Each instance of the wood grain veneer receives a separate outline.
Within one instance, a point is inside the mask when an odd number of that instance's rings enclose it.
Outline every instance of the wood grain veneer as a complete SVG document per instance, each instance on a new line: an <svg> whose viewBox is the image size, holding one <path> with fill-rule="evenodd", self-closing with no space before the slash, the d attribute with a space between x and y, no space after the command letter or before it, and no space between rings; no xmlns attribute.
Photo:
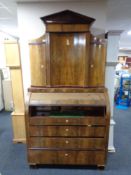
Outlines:
<svg viewBox="0 0 131 175"><path fill-rule="evenodd" d="M45 35L29 43L30 50L31 70L31 78L32 76L31 86L28 90L30 94L26 110L27 149L28 161L30 165L40 164L75 165L91 165L104 166L106 162L108 142L110 111L107 89L105 87L105 70L106 44L104 40L91 36L90 28L95 19L68 10L63 11L40 18L45 24L46 31Z"/></svg>

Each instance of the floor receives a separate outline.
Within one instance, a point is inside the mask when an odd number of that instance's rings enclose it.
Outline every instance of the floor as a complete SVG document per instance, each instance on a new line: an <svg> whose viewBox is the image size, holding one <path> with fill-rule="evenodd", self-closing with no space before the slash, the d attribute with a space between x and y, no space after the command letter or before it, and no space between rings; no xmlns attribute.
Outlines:
<svg viewBox="0 0 131 175"><path fill-rule="evenodd" d="M36 169L32 169L28 166L26 156L26 145L24 144L13 144L12 141L11 118L10 113L8 112L0 112L0 171L1 175L62 175L115 175L130 175L131 173L131 126L130 128L131 120L131 108L127 109L129 110L120 111L122 110L115 109L114 114L114 118L116 122L115 129L115 137L114 142L116 150L116 153L109 153L108 156L107 164L105 170L101 170L88 168L79 168L75 167L71 168L55 168L43 167Z"/></svg>

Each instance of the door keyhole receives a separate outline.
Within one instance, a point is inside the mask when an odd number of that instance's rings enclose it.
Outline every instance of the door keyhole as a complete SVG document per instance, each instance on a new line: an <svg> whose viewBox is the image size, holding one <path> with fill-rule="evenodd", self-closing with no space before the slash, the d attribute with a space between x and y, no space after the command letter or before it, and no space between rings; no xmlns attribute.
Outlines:
<svg viewBox="0 0 131 175"><path fill-rule="evenodd" d="M66 45L69 46L70 44L70 42L68 38L66 41Z"/></svg>

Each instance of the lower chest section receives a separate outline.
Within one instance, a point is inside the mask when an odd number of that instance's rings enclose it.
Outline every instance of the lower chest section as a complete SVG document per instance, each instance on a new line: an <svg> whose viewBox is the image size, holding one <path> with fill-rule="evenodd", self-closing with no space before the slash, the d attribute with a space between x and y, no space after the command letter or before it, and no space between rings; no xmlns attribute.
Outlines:
<svg viewBox="0 0 131 175"><path fill-rule="evenodd" d="M31 165L32 164L64 164L71 165L75 164L86 165L99 165L97 164L103 165L105 164L107 145L107 133L106 120L102 119L99 123L98 121L91 120L83 122L82 122L78 120L78 124L76 118L74 122L71 118L65 124L64 121L56 119L56 121L51 122L53 121L46 122L45 126L43 121L42 126L39 122L33 123L31 121L31 125L29 126L28 149L28 159Z"/></svg>

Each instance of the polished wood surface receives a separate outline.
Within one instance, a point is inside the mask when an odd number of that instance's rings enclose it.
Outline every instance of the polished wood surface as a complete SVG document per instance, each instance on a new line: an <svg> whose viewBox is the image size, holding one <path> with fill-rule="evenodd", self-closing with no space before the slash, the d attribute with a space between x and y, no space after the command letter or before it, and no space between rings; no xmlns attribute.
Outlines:
<svg viewBox="0 0 131 175"><path fill-rule="evenodd" d="M104 87L105 81L105 67L106 49L106 45L104 42L93 37L88 33L78 32L56 32L52 33L48 33L43 37L36 40L32 40L29 44L30 50L31 77L31 86L34 87L73 87L90 87L94 88L99 87ZM33 70L38 70L36 71Z"/></svg>
<svg viewBox="0 0 131 175"><path fill-rule="evenodd" d="M67 137L104 137L105 135L105 127L101 126L96 127L90 126L43 126L45 127L41 126L31 126L29 130L30 137L31 136L46 136L51 137L49 136L53 137L55 136L62 137L60 136Z"/></svg>
<svg viewBox="0 0 131 175"><path fill-rule="evenodd" d="M97 93L104 93L106 89L106 88L103 87L95 88L79 87L74 87L76 88L72 87L64 87L60 86L54 87L39 87L33 86L29 88L28 91L32 93L90 93L88 92Z"/></svg>
<svg viewBox="0 0 131 175"><path fill-rule="evenodd" d="M106 45L101 43L96 44L95 42L93 43L91 43L90 58L89 76L89 86L104 86L105 82L105 66L106 50Z"/></svg>
<svg viewBox="0 0 131 175"><path fill-rule="evenodd" d="M104 165L105 163L105 152L103 151L58 151L56 150L52 151L44 150L46 151L38 150L29 150L29 156L28 161L29 159L30 164L34 164L34 161L37 164L54 164L75 165Z"/></svg>
<svg viewBox="0 0 131 175"><path fill-rule="evenodd" d="M46 27L46 32L54 32L52 33L57 32L88 32L89 30L89 25L85 24L74 24L73 27L71 23L71 25L69 24L54 24L56 25L52 24L47 24Z"/></svg>
<svg viewBox="0 0 131 175"><path fill-rule="evenodd" d="M103 138L78 138L80 137L74 138L67 138L61 137L63 138L54 137L48 138L50 137L31 137L30 140L30 145L29 145L32 149L35 148L43 148L43 150L47 148L48 149L58 149L63 150L67 149L68 150L72 149L79 150L88 150L86 149L95 150L104 150L105 148L105 139Z"/></svg>
<svg viewBox="0 0 131 175"><path fill-rule="evenodd" d="M30 58L31 74L31 84L34 86L42 86L46 85L46 70L45 53L45 42L43 42L44 38L44 36L36 40L34 40L29 43L30 53ZM36 69L37 71L37 72L35 71Z"/></svg>
<svg viewBox="0 0 131 175"><path fill-rule="evenodd" d="M46 56L45 54L46 58L46 83L47 87L50 87L51 85L51 81L50 83L51 79L50 81L52 75L51 74L50 66L51 62L50 53L51 55L50 50L50 34L48 33L47 32L45 36L46 40Z"/></svg>
<svg viewBox="0 0 131 175"><path fill-rule="evenodd" d="M89 40L86 40L87 36L88 37L86 33L60 33L57 34L50 34L51 50L50 56L51 62L51 68L50 66L51 72L51 82L51 86L58 85L75 85L84 86L86 81L89 79L85 80L85 76L87 73L89 68L85 67L88 63L88 59L87 54L88 56L88 50Z"/></svg>
<svg viewBox="0 0 131 175"><path fill-rule="evenodd" d="M103 93L33 93L31 94L30 103L31 105L35 105L39 103L39 105L71 105L86 105L92 106L90 105L99 106L105 106L105 96L104 98Z"/></svg>
<svg viewBox="0 0 131 175"><path fill-rule="evenodd" d="M29 118L29 121L30 125L42 125L40 126L45 125L60 125L64 126L65 124L65 126L72 125L86 125L84 126L93 125L97 126L102 125L102 126L106 125L106 120L107 120L105 116L101 117L91 116L86 117L85 115L85 117L71 118L66 117L64 118L60 117L62 118L55 118L49 117L35 116L37 117L33 117Z"/></svg>

